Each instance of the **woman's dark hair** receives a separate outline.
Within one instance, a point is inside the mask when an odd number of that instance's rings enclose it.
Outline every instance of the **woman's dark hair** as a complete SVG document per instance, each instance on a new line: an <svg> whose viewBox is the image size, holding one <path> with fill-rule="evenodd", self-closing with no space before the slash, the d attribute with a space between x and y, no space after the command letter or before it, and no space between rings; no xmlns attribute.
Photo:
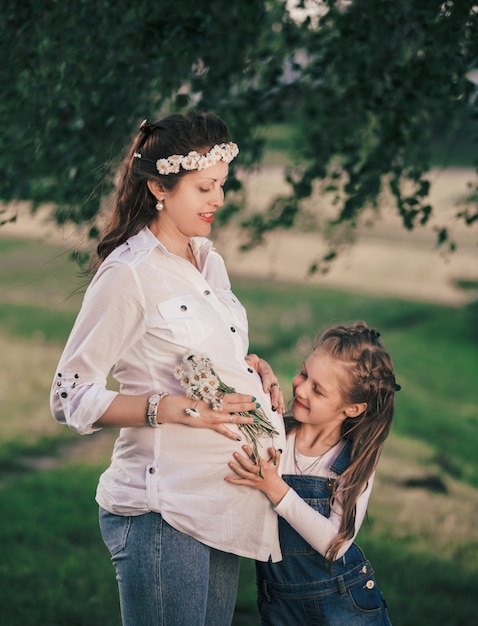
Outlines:
<svg viewBox="0 0 478 626"><path fill-rule="evenodd" d="M147 181L159 181L165 189L172 190L189 171L182 169L176 174L160 175L155 167L156 160L177 154L186 155L192 151L203 152L209 150L213 145L230 142L229 132L225 123L214 114L205 112L189 112L185 114L174 114L151 124L144 121L121 167L114 202L114 207L110 222L97 247L97 258L91 263L91 270L95 270L98 266L113 250L153 221L157 215L156 200L147 185ZM137 153L141 154L141 158L134 158Z"/></svg>

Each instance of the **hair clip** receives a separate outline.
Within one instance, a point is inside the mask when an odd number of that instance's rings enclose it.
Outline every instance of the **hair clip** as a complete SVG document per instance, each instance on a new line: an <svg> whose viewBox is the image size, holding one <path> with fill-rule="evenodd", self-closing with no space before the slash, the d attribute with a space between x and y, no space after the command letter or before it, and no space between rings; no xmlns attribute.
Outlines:
<svg viewBox="0 0 478 626"><path fill-rule="evenodd" d="M380 332L374 329L371 329L370 334L372 338L373 339L377 340L380 336Z"/></svg>
<svg viewBox="0 0 478 626"><path fill-rule="evenodd" d="M394 391L397 392L401 390L401 385L397 384L399 383L394 383Z"/></svg>
<svg viewBox="0 0 478 626"><path fill-rule="evenodd" d="M147 136L152 133L153 127L147 119L146 119L144 120L143 120L139 127L139 130L145 134Z"/></svg>

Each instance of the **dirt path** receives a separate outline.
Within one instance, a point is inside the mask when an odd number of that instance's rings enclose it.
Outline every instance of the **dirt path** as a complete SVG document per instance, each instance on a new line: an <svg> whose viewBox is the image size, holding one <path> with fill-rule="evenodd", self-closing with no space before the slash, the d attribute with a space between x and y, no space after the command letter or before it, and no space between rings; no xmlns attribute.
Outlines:
<svg viewBox="0 0 478 626"><path fill-rule="evenodd" d="M478 237L477 228L468 227L454 218L459 202L467 192L467 185L475 176L473 170L450 169L431 172L432 189L430 201L434 209L434 217L426 227L407 233L392 210L382 211L382 215L370 214L374 222L362 224L358 229L355 243L343 252L327 274L308 275L308 268L321 257L326 250L324 239L316 232L279 231L268 235L265 244L246 254L239 252L237 243L241 233L232 231L219 234L215 245L224 256L231 274L291 281L307 281L312 285L323 285L384 295L403 297L459 305L478 297L478 289L465 291L457 285L458 281L470 281L478 285ZM276 169L251 177L248 183L249 197L254 199L256 205L264 206L271 196L288 190ZM458 247L454 253L445 255L436 248L436 228L447 226ZM331 208L320 197L314 210L326 212Z"/></svg>
<svg viewBox="0 0 478 626"><path fill-rule="evenodd" d="M429 173L432 184L430 199L436 215L426 227L407 233L390 211L374 218L372 227L364 225L358 229L356 242L341 254L327 275L317 274L310 276L307 271L311 264L319 259L326 249L323 238L316 232L280 231L269 234L264 244L246 254L239 251L240 231L232 228L220 230L215 237L216 247L224 256L231 275L258 277L274 280L307 281L312 285L323 285L384 295L411 298L458 305L477 298L478 290L464 290L457 285L459 280L478 284L477 229L465 226L453 219L459 200L466 194L467 184L475 178L474 170L450 169ZM71 249L80 248L85 240L85 234L71 226L60 228L53 222L49 207L43 207L32 217L27 203L9 206L10 214L18 213L17 222L0 227L0 237L27 237L44 240ZM259 173L248 176L247 185L250 204L256 208L264 207L271 197L288 191L278 168L264 168ZM448 226L458 247L456 252L445 256L436 249L436 236L434 227ZM313 210L328 211L323 198L319 198L320 205Z"/></svg>

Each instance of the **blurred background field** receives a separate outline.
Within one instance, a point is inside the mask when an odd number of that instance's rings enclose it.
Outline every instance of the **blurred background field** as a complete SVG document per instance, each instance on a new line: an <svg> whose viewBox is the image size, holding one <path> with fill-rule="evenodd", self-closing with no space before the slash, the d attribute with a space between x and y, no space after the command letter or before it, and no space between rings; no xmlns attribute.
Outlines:
<svg viewBox="0 0 478 626"><path fill-rule="evenodd" d="M478 403L476 383L478 337L476 305L470 290L465 302L448 304L368 293L359 286L351 292L316 283L273 281L269 277L233 276L233 287L247 308L251 327L251 349L271 360L290 398L289 383L315 334L324 324L360 318L378 327L393 356L402 392L398 393L396 421L381 462L368 517L358 540L373 562L395 626L470 626L476 623L476 577L478 573L478 469L477 448ZM94 494L98 476L108 463L115 432L103 432L81 438L53 422L48 408L48 394L56 363L79 307L86 282L64 246L0 233L0 508L3 516L0 532L0 623L11 625L112 626L120 623L114 574L99 534ZM256 626L254 575L252 563L244 560L234 626Z"/></svg>
<svg viewBox="0 0 478 626"><path fill-rule="evenodd" d="M52 420L47 401L56 363L79 308L86 281L71 259L71 251L90 249L87 232L102 226L104 205L115 170L114 153L143 118L191 107L212 109L226 119L241 150L237 175L246 185L232 194L231 211L219 212L213 239L228 264L234 288L248 309L252 349L271 361L289 395L290 380L320 327L332 322L362 318L378 328L394 357L399 384L396 420L380 464L367 522L358 539L373 562L395 626L470 626L477 623L478 514L478 408L477 121L478 87L476 2L368 1L305 2L297 0L235 1L194 2L194 10L185 3L81 1L72 13L69 3L27 3L14 0L5 4L0 23L3 80L0 196L10 204L0 205L0 599L0 626L120 626L115 576L99 534L94 496L98 476L108 464L115 431L80 437ZM240 222L245 215L260 231L269 201L292 191L284 181L284 166L297 166L292 177L299 205L277 203L285 212L267 214L273 227L260 246L244 255L238 250L248 237ZM243 560L234 626L258 626L253 563ZM308 272L329 250L329 242L341 252L328 274ZM335 230L329 223L347 203L348 211ZM337 189L338 205L326 187L329 182ZM428 201L434 208L428 222ZM246 201L241 214L233 210Z"/></svg>
<svg viewBox="0 0 478 626"><path fill-rule="evenodd" d="M435 217L429 226L406 234L389 211L370 224L363 219L350 247L344 250L328 274L309 274L308 268L326 247L319 223L270 233L262 244L245 255L239 251L242 234L234 225L218 228L213 237L231 272L233 287L248 310L252 348L273 364L289 399L291 379L321 326L336 322L362 318L379 329L393 356L402 391L397 395L397 416L379 467L367 522L360 531L359 542L370 558L387 601L394 626L470 626L476 624L476 577L478 573L478 457L478 398L475 381L478 363L478 285L476 246L472 230L456 224L452 217L473 175L468 154L454 156L453 168L432 170ZM115 576L99 533L94 495L98 476L107 467L116 431L104 431L82 438L52 421L47 399L56 364L79 308L87 280L71 257L72 250L85 247L83 230L54 224L49 206L41 206L32 216L28 202L10 207L19 219L0 228L0 506L4 518L0 527L0 624L15 626L120 626ZM271 197L288 191L281 174L291 129L271 128L264 168L244 176L247 210L264 208ZM256 626L254 563L243 559L234 626ZM436 250L434 227L444 223L451 228L459 248L445 257ZM314 209L320 216L330 209L323 194L316 195Z"/></svg>

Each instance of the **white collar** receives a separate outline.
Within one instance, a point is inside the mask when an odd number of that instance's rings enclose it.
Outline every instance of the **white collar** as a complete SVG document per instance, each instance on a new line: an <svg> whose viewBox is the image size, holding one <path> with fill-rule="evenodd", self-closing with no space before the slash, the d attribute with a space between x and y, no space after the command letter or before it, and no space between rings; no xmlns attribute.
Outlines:
<svg viewBox="0 0 478 626"><path fill-rule="evenodd" d="M169 253L167 249L156 237L148 227L145 227L126 241L133 253L140 252L151 251L153 248L158 247L162 250ZM209 252L212 248L212 243L207 237L193 237L190 242L195 253L201 251L202 254Z"/></svg>

